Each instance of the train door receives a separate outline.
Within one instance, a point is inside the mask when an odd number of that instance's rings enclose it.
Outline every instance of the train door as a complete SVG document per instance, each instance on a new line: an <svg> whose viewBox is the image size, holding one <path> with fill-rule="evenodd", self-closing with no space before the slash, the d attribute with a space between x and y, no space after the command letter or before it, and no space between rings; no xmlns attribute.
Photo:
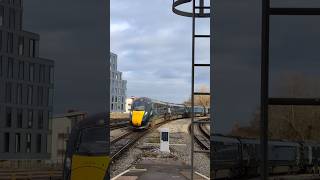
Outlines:
<svg viewBox="0 0 320 180"><path fill-rule="evenodd" d="M76 144L75 150L71 158L71 180L101 180L105 179L105 176L107 172L110 161L110 157L107 154L107 145L106 138L105 127L101 126L102 127L90 127L81 129L76 141L75 146Z"/></svg>

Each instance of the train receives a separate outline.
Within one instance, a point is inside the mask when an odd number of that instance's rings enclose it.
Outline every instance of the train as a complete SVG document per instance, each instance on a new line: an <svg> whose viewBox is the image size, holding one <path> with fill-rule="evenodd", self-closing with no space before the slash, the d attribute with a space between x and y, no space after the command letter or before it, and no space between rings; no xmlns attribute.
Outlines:
<svg viewBox="0 0 320 180"><path fill-rule="evenodd" d="M183 104L177 104L160 101L152 99L145 97L140 97L142 98L137 98L132 102L130 116L130 125L132 128L137 130L142 129L146 129L152 127L161 122L174 119L191 117L191 106L187 106ZM209 112L207 108L200 106L194 106L194 116L206 116Z"/></svg>
<svg viewBox="0 0 320 180"><path fill-rule="evenodd" d="M91 116L79 122L73 127L67 143L67 149L64 162L63 175L63 180L82 180L93 179L91 180L100 179L108 179L107 174L108 169L111 159L108 155L107 149L108 144L106 135L109 130L106 124L108 115L105 113L100 113Z"/></svg>
<svg viewBox="0 0 320 180"><path fill-rule="evenodd" d="M243 138L230 136L226 136L219 134L215 134L212 138L212 142L211 147L214 147L211 151L212 155L211 163L214 173L214 178L229 178L233 179L238 178L259 175L259 167L260 163L259 159L261 154L260 151L260 140L258 139ZM268 140L268 145L269 174L296 173L304 172L305 173L315 172L320 173L320 144L315 142L303 142L283 140Z"/></svg>

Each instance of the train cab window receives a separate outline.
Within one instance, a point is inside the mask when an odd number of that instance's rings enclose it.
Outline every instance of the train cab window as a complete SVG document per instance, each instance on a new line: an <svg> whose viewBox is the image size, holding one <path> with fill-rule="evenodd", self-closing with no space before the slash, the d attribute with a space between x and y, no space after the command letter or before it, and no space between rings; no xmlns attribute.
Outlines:
<svg viewBox="0 0 320 180"><path fill-rule="evenodd" d="M106 131L105 127L96 127L92 128L87 128L83 129L80 133L77 149L77 153L82 154L82 153L87 154L105 154L107 149L106 135Z"/></svg>
<svg viewBox="0 0 320 180"><path fill-rule="evenodd" d="M133 110L137 110L140 111L138 110L142 111L145 110L145 103L142 101L136 101L132 104L132 108Z"/></svg>

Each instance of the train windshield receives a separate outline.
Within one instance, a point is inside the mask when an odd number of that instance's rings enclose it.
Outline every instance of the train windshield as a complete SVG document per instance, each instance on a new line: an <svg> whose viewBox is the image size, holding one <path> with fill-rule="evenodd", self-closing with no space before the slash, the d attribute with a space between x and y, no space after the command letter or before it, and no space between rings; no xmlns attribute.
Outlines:
<svg viewBox="0 0 320 180"><path fill-rule="evenodd" d="M96 127L94 128L88 128L84 129L81 131L79 139L77 152L79 153L90 154L105 154L107 149L106 135L106 131L105 127Z"/></svg>
<svg viewBox="0 0 320 180"><path fill-rule="evenodd" d="M135 101L132 106L132 110L140 111L144 111L145 109L145 102L143 101Z"/></svg>

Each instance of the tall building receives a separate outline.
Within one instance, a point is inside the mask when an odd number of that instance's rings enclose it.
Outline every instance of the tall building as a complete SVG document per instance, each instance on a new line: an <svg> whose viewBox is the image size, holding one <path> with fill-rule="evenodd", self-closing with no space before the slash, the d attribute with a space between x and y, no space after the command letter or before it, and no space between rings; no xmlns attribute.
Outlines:
<svg viewBox="0 0 320 180"><path fill-rule="evenodd" d="M50 129L49 116L50 118L52 110L53 88L53 75L54 61L39 57L39 35L31 32L24 31L22 28L22 22L23 4L22 0L0 0L0 160L19 160L28 159L41 160L50 158Z"/></svg>
<svg viewBox="0 0 320 180"><path fill-rule="evenodd" d="M126 87L127 81L122 79L122 72L118 71L117 68L117 55L113 53L111 53L110 58L110 104L110 112L125 112L126 90L127 89Z"/></svg>

